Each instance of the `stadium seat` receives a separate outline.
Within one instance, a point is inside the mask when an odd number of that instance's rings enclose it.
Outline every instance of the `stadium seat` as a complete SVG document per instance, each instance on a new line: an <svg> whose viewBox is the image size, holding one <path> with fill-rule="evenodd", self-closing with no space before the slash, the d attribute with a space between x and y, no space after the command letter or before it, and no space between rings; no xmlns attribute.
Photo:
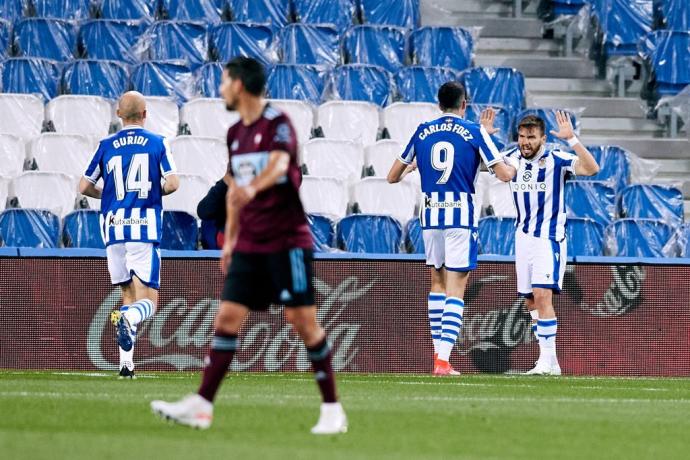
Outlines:
<svg viewBox="0 0 690 460"><path fill-rule="evenodd" d="M319 252L323 252L328 251L333 248L334 244L335 229L335 225L332 220L325 216L316 214L309 214L306 216L309 224L314 242L314 251Z"/></svg>
<svg viewBox="0 0 690 460"><path fill-rule="evenodd" d="M361 212L369 214L380 214L389 215L401 222L406 222L410 219L415 216L415 209L418 203L418 187L414 184L408 181L403 181L397 184L389 184L386 179L375 177L367 177L356 183L352 188L353 198L353 202L357 203Z"/></svg>
<svg viewBox="0 0 690 460"><path fill-rule="evenodd" d="M289 22L290 4L290 0L229 0L231 13L234 21L263 23L268 22L275 28L282 28Z"/></svg>
<svg viewBox="0 0 690 460"><path fill-rule="evenodd" d="M496 106L500 106L511 112L520 110L524 107L525 95L525 86L523 74L519 71L511 68L491 67L471 68L464 72L462 82L467 90L468 96L472 103Z"/></svg>
<svg viewBox="0 0 690 460"><path fill-rule="evenodd" d="M684 0L660 0L659 3L661 15L663 19L663 24L666 29L671 30L687 31L690 30L690 3Z"/></svg>
<svg viewBox="0 0 690 460"><path fill-rule="evenodd" d="M145 45L142 50L142 59L148 59L156 61L180 61L192 69L200 67L208 59L208 42L206 26L201 23L177 21L159 21L154 23L148 28L143 36L142 41Z"/></svg>
<svg viewBox="0 0 690 460"><path fill-rule="evenodd" d="M139 38L144 32L146 24L142 21L110 20L99 19L82 22L80 27L79 34L79 43L85 57L93 59L121 61L126 63L133 64L139 61L137 42Z"/></svg>
<svg viewBox="0 0 690 460"><path fill-rule="evenodd" d="M420 0L359 0L361 11L362 23L394 25L410 29L418 27L420 22Z"/></svg>
<svg viewBox="0 0 690 460"><path fill-rule="evenodd" d="M112 107L106 99L96 96L70 95L64 95L51 100L46 107L46 115L48 120L52 122L56 132L66 134L78 134L95 137L99 139L107 136L112 119Z"/></svg>
<svg viewBox="0 0 690 460"><path fill-rule="evenodd" d="M627 218L617 220L608 226L606 230L606 238L609 255L624 257L664 257L663 249L673 234L673 228L669 225L659 220L647 219L634 219Z"/></svg>
<svg viewBox="0 0 690 460"><path fill-rule="evenodd" d="M47 132L33 139L30 145L30 157L34 160L39 171L61 172L70 176L77 180L82 176L95 150L93 143L91 140L83 136L72 134L63 134Z"/></svg>
<svg viewBox="0 0 690 460"><path fill-rule="evenodd" d="M21 138L12 134L0 134L0 176L12 178L21 174L23 170L25 159L25 144Z"/></svg>
<svg viewBox="0 0 690 460"><path fill-rule="evenodd" d="M25 18L14 24L14 45L17 56L42 58L58 61L67 61L75 58L77 49L76 30L75 26L66 20L37 18Z"/></svg>
<svg viewBox="0 0 690 460"><path fill-rule="evenodd" d="M665 222L675 224L679 223L683 220L684 214L684 210L683 195L682 191L675 187L663 185L657 185L637 184L628 186L619 192L620 213L621 217L653 219L659 219Z"/></svg>
<svg viewBox="0 0 690 460"><path fill-rule="evenodd" d="M690 224L686 223L678 228L669 242L664 249L665 255L669 257L677 257L690 258Z"/></svg>
<svg viewBox="0 0 690 460"><path fill-rule="evenodd" d="M213 250L221 249L221 246L219 246L218 237L218 229L215 222L212 220L206 220L202 219L201 222L199 232L199 238L202 249Z"/></svg>
<svg viewBox="0 0 690 460"><path fill-rule="evenodd" d="M219 138L225 141L227 136L228 128L234 124L239 120L239 114L235 111L227 111L224 100L213 98L198 98L190 101L183 105L180 110L180 122L187 127L193 136L210 137Z"/></svg>
<svg viewBox="0 0 690 460"><path fill-rule="evenodd" d="M568 256L580 257L585 256L591 257L604 255L604 236L605 226L600 223L588 218L575 218L569 217L567 221L567 252Z"/></svg>
<svg viewBox="0 0 690 460"><path fill-rule="evenodd" d="M194 82L194 94L198 95L205 98L220 98L219 87L222 80L223 66L221 63L215 62L209 62L196 69L193 74Z"/></svg>
<svg viewBox="0 0 690 460"><path fill-rule="evenodd" d="M180 119L178 109L175 100L165 97L154 97L150 96L145 98L146 101L147 115L145 123L145 128L168 138L172 138L176 136L179 130Z"/></svg>
<svg viewBox="0 0 690 460"><path fill-rule="evenodd" d="M499 149L503 148L500 144L504 146L510 142L512 129L511 124L511 115L508 111L501 107L478 104L468 104L465 117L468 120L479 124L482 111L489 107L493 108L495 113L494 127L499 129L500 131L492 135L492 139Z"/></svg>
<svg viewBox="0 0 690 460"><path fill-rule="evenodd" d="M376 65L393 73L406 64L406 47L404 30L398 27L374 25L361 25L352 27L345 32L342 38L343 62L347 64L365 64Z"/></svg>
<svg viewBox="0 0 690 460"><path fill-rule="evenodd" d="M91 0L32 0L34 12L37 17L46 18L55 18L71 20L80 20L87 19L91 12L90 8L91 4Z"/></svg>
<svg viewBox="0 0 690 460"><path fill-rule="evenodd" d="M593 176L578 176L577 180L588 180L605 181L615 188L616 191L621 190L629 184L631 167L627 151L621 147L604 145L590 145L586 147L592 154L597 161L600 168L600 172Z"/></svg>
<svg viewBox="0 0 690 460"><path fill-rule="evenodd" d="M415 133L420 124L433 120L442 116L442 114L437 105L429 103L418 102L412 103L397 102L385 107L382 111L382 122L384 127L388 133L390 138L406 146Z"/></svg>
<svg viewBox="0 0 690 460"><path fill-rule="evenodd" d="M14 93L37 94L45 100L49 100L57 95L59 78L60 74L58 65L55 61L37 58L11 58L4 61L2 68L2 83L1 88L6 93Z"/></svg>
<svg viewBox="0 0 690 460"><path fill-rule="evenodd" d="M0 246L17 247L54 248L58 246L58 242L60 226L60 219L54 214L47 210L31 209L9 209L0 213Z"/></svg>
<svg viewBox="0 0 690 460"><path fill-rule="evenodd" d="M213 0L161 0L161 15L164 19L168 19L182 21L196 21L208 24L215 24L220 22L223 10L220 2Z"/></svg>
<svg viewBox="0 0 690 460"><path fill-rule="evenodd" d="M291 24L282 29L280 36L280 45L282 62L292 64L336 65L340 63L340 43L338 33L334 26L321 24Z"/></svg>
<svg viewBox="0 0 690 460"><path fill-rule="evenodd" d="M254 58L266 65L271 64L278 59L272 46L273 38L273 30L268 26L263 24L241 23L223 23L212 28L210 32L212 52L215 60L222 62L227 62L231 59L237 56L245 56Z"/></svg>
<svg viewBox="0 0 690 460"><path fill-rule="evenodd" d="M128 76L126 67L122 63L114 61L94 60L77 60L65 66L63 72L61 81L62 93L67 94L100 96L109 99L118 99L126 91L128 82Z"/></svg>
<svg viewBox="0 0 690 460"><path fill-rule="evenodd" d="M179 105L193 96L194 80L189 66L171 62L147 61L135 66L132 71L130 77L130 82L131 88L138 91L147 96L164 96L174 98Z"/></svg>
<svg viewBox="0 0 690 460"><path fill-rule="evenodd" d="M0 19L0 61L8 56L10 40L11 32L11 23L3 19ZM4 18L4 16L0 16L0 17Z"/></svg>
<svg viewBox="0 0 690 460"><path fill-rule="evenodd" d="M152 22L155 18L156 12L158 5L158 1L134 0L102 0L100 11L100 17L108 19L129 19L142 20L148 22Z"/></svg>
<svg viewBox="0 0 690 460"><path fill-rule="evenodd" d="M551 0L550 2L551 12L554 17L561 16L570 16L578 14L581 8L587 4L586 0Z"/></svg>
<svg viewBox="0 0 690 460"><path fill-rule="evenodd" d="M317 110L317 123L321 127L326 138L355 140L366 146L376 142L379 129L379 114L378 107L370 103L353 101L329 101L319 106Z"/></svg>
<svg viewBox="0 0 690 460"><path fill-rule="evenodd" d="M329 76L328 93L333 99L349 100L370 102L382 106L387 105L391 99L391 87L392 79L390 73L381 67L367 64L348 64L339 66L332 70Z"/></svg>
<svg viewBox="0 0 690 460"><path fill-rule="evenodd" d="M9 195L9 188L11 181L11 177L3 176L0 171L0 211L3 211L6 207Z"/></svg>
<svg viewBox="0 0 690 460"><path fill-rule="evenodd" d="M594 2L593 10L602 32L602 41L605 57L618 56L637 56L637 45L639 38L651 31L652 21L652 1L640 1L630 2L630 0L608 0Z"/></svg>
<svg viewBox="0 0 690 460"><path fill-rule="evenodd" d="M18 200L19 206L25 209L46 209L61 217L74 210L77 191L77 183L75 179L63 173L51 172L27 171L12 180L14 195Z"/></svg>
<svg viewBox="0 0 690 460"><path fill-rule="evenodd" d="M413 66L402 67L395 75L395 84L398 95L402 102L425 102L438 104L437 95L439 87L444 83L452 80L461 81L461 77L460 73L452 69L440 67Z"/></svg>
<svg viewBox="0 0 690 460"><path fill-rule="evenodd" d="M63 222L62 241L65 248L89 248L104 249L105 245L103 240L100 219L100 212L96 210L78 210L66 215Z"/></svg>
<svg viewBox="0 0 690 460"><path fill-rule="evenodd" d="M460 27L434 27L426 26L412 31L409 38L412 63L416 65L450 68L461 71L472 66L473 40L471 33L467 30Z"/></svg>
<svg viewBox="0 0 690 460"><path fill-rule="evenodd" d="M373 144L369 145L365 147L365 166L367 169L368 175L372 175L376 177L386 177L395 160L402 152L404 146L392 139L383 139Z"/></svg>
<svg viewBox="0 0 690 460"><path fill-rule="evenodd" d="M492 215L500 217L507 217L516 218L517 214L515 207L510 185L499 180L494 176L490 176L488 179L488 202L491 207Z"/></svg>
<svg viewBox="0 0 690 460"><path fill-rule="evenodd" d="M647 37L646 41L649 53L647 57L653 73L654 88L658 96L676 95L690 84L690 46L690 30L685 31L657 31Z"/></svg>
<svg viewBox="0 0 690 460"><path fill-rule="evenodd" d="M321 138L316 138L304 143L302 150L302 162L306 167L309 175L334 177L344 181L349 184L356 182L361 178L364 161L364 154L361 145L349 140L337 140Z"/></svg>
<svg viewBox="0 0 690 460"><path fill-rule="evenodd" d="M390 216L382 215L356 214L344 218L339 221L337 231L338 246L348 252L373 254L377 253L390 254L399 253L401 248L402 231L400 223Z"/></svg>
<svg viewBox="0 0 690 460"><path fill-rule="evenodd" d="M28 12L27 10L29 5L28 2L19 0L0 0L0 18L6 19L9 22L13 22L23 17Z"/></svg>
<svg viewBox="0 0 690 460"><path fill-rule="evenodd" d="M198 203L207 193L213 182L210 181L200 176L184 174L179 174L180 185L178 190L174 193L163 197L163 209L167 211L184 211L196 217L196 211Z"/></svg>
<svg viewBox="0 0 690 460"><path fill-rule="evenodd" d="M163 215L161 243L161 249L172 250L196 250L199 232L197 221L195 217L185 212L179 211L172 211L164 210Z"/></svg>
<svg viewBox="0 0 690 460"><path fill-rule="evenodd" d="M191 136L178 136L170 141L171 148L178 172L184 174L200 176L209 182L213 183L225 175L227 170L228 156L228 152L225 141L215 138Z"/></svg>
<svg viewBox="0 0 690 460"><path fill-rule="evenodd" d="M419 254L424 254L424 245L421 226L418 218L413 218L405 224L404 235L404 245L408 253Z"/></svg>
<svg viewBox="0 0 690 460"><path fill-rule="evenodd" d="M4 94L0 93L0 133L7 134L12 134L22 138L28 139L39 134L42 130L45 109L43 103L40 98L34 95L20 94Z"/></svg>
<svg viewBox="0 0 690 460"><path fill-rule="evenodd" d="M524 117L532 115L536 116L545 121L546 129L545 133L547 138L546 142L567 145L567 141L556 138L550 131L553 130L558 131L558 125L556 119L556 114L557 110L564 111L570 115L576 134L579 135L579 121L574 113L568 110L562 109L540 108L529 108L522 111L515 116L515 126L513 139L517 140L517 125Z"/></svg>
<svg viewBox="0 0 690 460"><path fill-rule="evenodd" d="M616 190L605 182L595 181L568 180L565 185L565 204L568 217L588 218L604 226L608 225L616 217Z"/></svg>
<svg viewBox="0 0 690 460"><path fill-rule="evenodd" d="M267 82L267 95L269 98L282 99L292 99L305 101L315 104L319 104L322 98L322 94L324 90L324 77L323 70L316 66L301 64L278 64L273 67L268 75Z"/></svg>
<svg viewBox="0 0 690 460"><path fill-rule="evenodd" d="M320 214L325 215L336 220L345 216L349 202L347 186L344 181L331 177L303 176L300 188L300 195L305 212L309 214Z"/></svg>
<svg viewBox="0 0 690 460"><path fill-rule="evenodd" d="M307 24L333 24L337 30L344 30L351 26L356 15L355 0L293 0L293 7L296 21Z"/></svg>
<svg viewBox="0 0 690 460"><path fill-rule="evenodd" d="M489 216L479 220L478 232L479 236L479 254L485 254L507 256L515 254L515 219L508 217L503 217Z"/></svg>
<svg viewBox="0 0 690 460"><path fill-rule="evenodd" d="M270 99L270 104L288 115L296 132L299 144L300 145L309 140L314 126L314 107L306 102L294 100L276 99Z"/></svg>

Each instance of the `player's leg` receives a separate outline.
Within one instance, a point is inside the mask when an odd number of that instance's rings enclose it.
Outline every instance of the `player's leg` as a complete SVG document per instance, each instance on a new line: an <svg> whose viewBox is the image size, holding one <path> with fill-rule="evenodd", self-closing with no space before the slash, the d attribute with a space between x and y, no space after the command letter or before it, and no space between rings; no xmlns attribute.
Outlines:
<svg viewBox="0 0 690 460"><path fill-rule="evenodd" d="M140 323L153 315L157 309L158 291L160 284L160 272L161 260L159 245L150 243L129 242L125 243L127 267L131 275L136 301L131 304L124 315L130 326L136 327Z"/></svg>
<svg viewBox="0 0 690 460"><path fill-rule="evenodd" d="M532 284L531 280L532 270L532 255L528 235L521 231L517 230L515 234L515 255L516 277L518 296L525 299L525 307L530 315L532 322L531 327L536 340L538 338L536 330L539 316L532 291Z"/></svg>
<svg viewBox="0 0 690 460"><path fill-rule="evenodd" d="M112 311L110 317L111 321L116 328L121 316L121 315L135 299L131 281L131 276L126 264L126 249L123 243L109 245L106 249L106 253L109 273L113 285L120 286L123 298L121 307ZM133 378L133 350L131 346L126 350L119 346L119 376Z"/></svg>
<svg viewBox="0 0 690 460"><path fill-rule="evenodd" d="M133 379L135 378L134 366L134 343L132 343L132 347L126 351L118 344L119 356L119 377ZM136 301L136 294L133 283L130 282L121 286L123 300L123 304L119 310L115 310L111 312L111 321L116 328L120 320L120 316ZM133 335L136 335L136 328L132 328Z"/></svg>
<svg viewBox="0 0 690 460"><path fill-rule="evenodd" d="M430 331L434 349L434 363L436 360L441 340L441 325L446 296L445 291L445 270L443 269L444 263L445 245L444 241L443 230L426 229L421 232L424 242L426 264L430 267L431 289L428 295L427 307Z"/></svg>

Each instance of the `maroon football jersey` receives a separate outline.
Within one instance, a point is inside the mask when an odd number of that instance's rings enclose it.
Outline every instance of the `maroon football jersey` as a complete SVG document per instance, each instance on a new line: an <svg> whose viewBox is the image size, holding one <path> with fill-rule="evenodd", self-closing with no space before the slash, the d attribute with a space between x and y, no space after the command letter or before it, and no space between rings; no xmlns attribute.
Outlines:
<svg viewBox="0 0 690 460"><path fill-rule="evenodd" d="M268 163L270 152L278 150L287 152L290 156L288 171L274 186L260 193L240 211L239 220L240 227L236 249L241 252L258 253L276 252L294 248L312 249L313 245L311 234L298 193L301 182L301 173L297 159L297 142L294 129L288 117L282 112L267 104L261 117L250 125L246 127L241 120L229 128L227 138L229 154L228 170L238 186L246 186L265 169Z"/></svg>

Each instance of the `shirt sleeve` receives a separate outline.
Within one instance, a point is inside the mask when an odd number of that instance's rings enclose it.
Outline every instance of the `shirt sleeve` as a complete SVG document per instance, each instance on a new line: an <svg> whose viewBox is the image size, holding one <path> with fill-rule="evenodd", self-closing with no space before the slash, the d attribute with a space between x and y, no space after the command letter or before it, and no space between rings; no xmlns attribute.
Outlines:
<svg viewBox="0 0 690 460"><path fill-rule="evenodd" d="M100 144L90 159L83 176L87 180L95 185L98 180L102 176L101 163L102 158L103 154L102 149L102 143L98 143Z"/></svg>
<svg viewBox="0 0 690 460"><path fill-rule="evenodd" d="M163 143L163 149L160 160L160 167L161 175L165 177L170 174L175 174L177 171L175 163L173 157L171 149L170 144L167 138L163 138L162 145Z"/></svg>
<svg viewBox="0 0 690 460"><path fill-rule="evenodd" d="M561 151L556 151L558 152L554 152L554 157L559 163L564 170L576 176L575 169L578 159L577 155Z"/></svg>
<svg viewBox="0 0 690 460"><path fill-rule="evenodd" d="M488 133L483 126L480 126L480 135L477 141L478 151L483 161L488 168L502 161L503 155L501 154Z"/></svg>
<svg viewBox="0 0 690 460"><path fill-rule="evenodd" d="M286 116L283 115L276 118L274 123L271 125L272 129L269 135L271 140L269 144L269 151L284 151L290 154L291 157L296 158L297 154L297 139L296 134L291 122Z"/></svg>
<svg viewBox="0 0 690 460"><path fill-rule="evenodd" d="M398 156L398 160L405 164L411 164L414 159L416 155L415 148L415 141L417 137L419 129L419 127L410 139L404 151Z"/></svg>

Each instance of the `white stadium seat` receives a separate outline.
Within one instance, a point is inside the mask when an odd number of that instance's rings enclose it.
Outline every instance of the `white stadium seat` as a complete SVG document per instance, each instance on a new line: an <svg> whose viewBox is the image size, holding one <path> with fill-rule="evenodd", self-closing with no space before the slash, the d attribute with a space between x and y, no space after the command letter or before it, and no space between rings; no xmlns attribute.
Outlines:
<svg viewBox="0 0 690 460"><path fill-rule="evenodd" d="M365 148L365 166L373 168L374 176L377 177L386 177L395 160L402 152L403 146L397 141L390 139L384 139L366 147Z"/></svg>
<svg viewBox="0 0 690 460"><path fill-rule="evenodd" d="M9 187L11 180L11 178L4 176L0 175L0 212L6 208L6 204L8 197Z"/></svg>
<svg viewBox="0 0 690 460"><path fill-rule="evenodd" d="M383 125L388 131L390 138L397 141L406 146L412 135L420 124L437 118L441 116L441 111L435 104L429 103L410 103L396 102L384 108L382 112Z"/></svg>
<svg viewBox="0 0 690 460"><path fill-rule="evenodd" d="M360 142L364 146L372 144L376 142L379 129L379 111L378 106L367 102L355 101L329 101L319 106L317 112L317 123L323 130L325 138L351 140Z"/></svg>
<svg viewBox="0 0 690 460"><path fill-rule="evenodd" d="M211 187L212 182L200 176L185 174L179 174L180 185L177 191L169 195L163 196L163 209L169 211L184 211L194 216L198 216L196 210L199 202L207 193Z"/></svg>
<svg viewBox="0 0 690 460"><path fill-rule="evenodd" d="M0 175L8 177L15 177L22 173L26 156L25 151L25 146L23 140L17 136L9 134L0 134Z"/></svg>
<svg viewBox="0 0 690 460"><path fill-rule="evenodd" d="M206 180L210 182L215 182L224 176L227 170L228 156L227 146L225 142L217 138L190 136L178 136L170 141L173 156L177 169L178 173L201 176Z"/></svg>
<svg viewBox="0 0 690 460"><path fill-rule="evenodd" d="M20 207L25 208L47 209L61 217L74 210L77 191L77 183L73 178L63 173L50 172L28 171L13 179L12 184L13 195L17 197Z"/></svg>
<svg viewBox="0 0 690 460"><path fill-rule="evenodd" d="M150 96L146 96L147 115L144 127L148 130L168 138L174 138L178 133L180 121L178 108L175 100L167 97Z"/></svg>
<svg viewBox="0 0 690 460"><path fill-rule="evenodd" d="M490 187L494 180L497 180L487 171L480 171L475 184L475 197L474 201L475 207L480 206L481 208L485 208L489 206L490 202L489 201Z"/></svg>
<svg viewBox="0 0 690 460"><path fill-rule="evenodd" d="M88 138L80 135L70 134L48 133L44 133L32 140L31 144L30 155L36 162L39 171L61 172L78 179L82 176L95 150L92 141Z"/></svg>
<svg viewBox="0 0 690 460"><path fill-rule="evenodd" d="M108 135L113 116L113 108L110 102L102 97L81 95L63 95L52 99L46 106L47 119L52 122L56 132L67 134L79 134L99 139Z"/></svg>
<svg viewBox="0 0 690 460"><path fill-rule="evenodd" d="M295 130L299 144L305 143L310 139L312 129L314 126L314 108L309 104L303 101L278 99L273 99L268 102L280 110L287 114L291 121Z"/></svg>
<svg viewBox="0 0 690 460"><path fill-rule="evenodd" d="M364 155L363 150L359 144L352 141L344 140L336 140L320 138L316 138L311 140L303 145L302 154L303 163L307 166L308 175L323 176L329 176L344 180L350 184L353 183L361 178L364 161Z"/></svg>
<svg viewBox="0 0 690 460"><path fill-rule="evenodd" d="M24 94L0 94L0 133L12 134L24 138L29 138L38 135L42 129L45 112L44 106L42 100L38 97L34 95Z"/></svg>
<svg viewBox="0 0 690 460"><path fill-rule="evenodd" d="M490 175L489 180L488 195L489 193L489 203L493 209L494 215L501 217L516 217L517 215L514 205L513 198L509 183L505 183Z"/></svg>
<svg viewBox="0 0 690 460"><path fill-rule="evenodd" d="M395 218L400 222L404 224L415 216L415 209L418 203L418 187L411 181L405 181L395 184L389 184L386 179L374 177L369 177L363 179L353 187L353 201L359 204L359 208L362 213L371 214L380 214L389 215Z"/></svg>
<svg viewBox="0 0 690 460"><path fill-rule="evenodd" d="M342 180L331 177L304 176L300 189L300 196L306 213L311 214L322 214L327 216L336 220L345 216L347 211L348 201L348 189L346 183Z"/></svg>
<svg viewBox="0 0 690 460"><path fill-rule="evenodd" d="M239 114L235 111L227 111L224 100L217 98L199 98L187 102L180 110L180 122L187 125L192 135L197 136L212 137L226 139L228 128L239 120Z"/></svg>

